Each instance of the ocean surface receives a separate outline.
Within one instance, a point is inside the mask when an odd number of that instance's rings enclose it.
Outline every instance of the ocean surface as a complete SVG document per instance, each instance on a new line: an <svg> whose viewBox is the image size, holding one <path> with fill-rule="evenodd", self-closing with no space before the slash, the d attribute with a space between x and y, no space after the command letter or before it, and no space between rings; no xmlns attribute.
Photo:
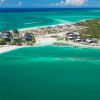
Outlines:
<svg viewBox="0 0 100 100"><path fill-rule="evenodd" d="M1 54L0 57L0 100L100 100L100 51L99 49L79 48L75 48L67 46L68 47L50 46L45 46L41 47L36 47L24 48L8 52L9 53Z"/></svg>
<svg viewBox="0 0 100 100"><path fill-rule="evenodd" d="M28 9L22 8L24 9L19 9L15 8L17 9L0 9L0 31L8 30L19 29L34 27L45 26L49 25L64 24L69 24L77 22L88 19L99 18L100 18L100 9L52 9L54 8L50 9Z"/></svg>
<svg viewBox="0 0 100 100"><path fill-rule="evenodd" d="M26 48L17 49L13 51L8 52L4 54L0 54L0 100L100 100L100 49L86 48L78 48L67 46L66 47L56 46L51 45L51 46L32 47ZM100 18L100 10L98 9L58 9L54 9L50 10L50 9L17 9L0 9L0 31L26 28L43 26L61 24L68 24L78 22L83 20L96 18Z"/></svg>

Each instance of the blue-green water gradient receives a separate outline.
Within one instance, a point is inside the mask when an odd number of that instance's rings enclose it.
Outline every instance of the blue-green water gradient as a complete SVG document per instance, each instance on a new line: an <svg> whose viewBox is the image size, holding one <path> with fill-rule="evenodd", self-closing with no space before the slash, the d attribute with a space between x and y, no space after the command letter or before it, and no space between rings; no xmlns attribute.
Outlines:
<svg viewBox="0 0 100 100"><path fill-rule="evenodd" d="M4 12L0 10L0 31L9 30L18 29L29 28L34 27L45 26L49 25L64 24L69 24L77 22L84 20L98 18L100 18L100 9L92 10L94 9L90 10L84 10L86 9L82 10L78 9L77 10L69 9L71 10L67 9L61 10L57 9L59 10L48 10L44 11L46 10L40 11L42 10L38 11L26 11L20 12L20 10L15 12L9 11L11 12Z"/></svg>
<svg viewBox="0 0 100 100"><path fill-rule="evenodd" d="M16 50L3 54L0 55L0 100L100 100L100 51L99 49L77 48L68 47L48 46L44 46L42 47L36 47L24 48Z"/></svg>

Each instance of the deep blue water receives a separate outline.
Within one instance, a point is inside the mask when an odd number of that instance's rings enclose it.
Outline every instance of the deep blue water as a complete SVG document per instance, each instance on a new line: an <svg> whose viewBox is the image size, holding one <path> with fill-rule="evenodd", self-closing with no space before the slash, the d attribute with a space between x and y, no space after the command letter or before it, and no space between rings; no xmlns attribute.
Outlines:
<svg viewBox="0 0 100 100"><path fill-rule="evenodd" d="M0 8L0 12L24 12L37 11L35 12L40 11L60 11L73 10L100 10L100 8Z"/></svg>

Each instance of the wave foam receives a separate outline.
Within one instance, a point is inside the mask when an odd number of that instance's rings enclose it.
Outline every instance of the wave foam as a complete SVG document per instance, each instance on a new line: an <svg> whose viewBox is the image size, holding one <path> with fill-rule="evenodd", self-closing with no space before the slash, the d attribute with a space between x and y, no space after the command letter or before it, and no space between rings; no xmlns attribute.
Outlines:
<svg viewBox="0 0 100 100"><path fill-rule="evenodd" d="M40 22L35 22L23 23L28 25L29 24L33 24L43 22L45 21L38 21Z"/></svg>

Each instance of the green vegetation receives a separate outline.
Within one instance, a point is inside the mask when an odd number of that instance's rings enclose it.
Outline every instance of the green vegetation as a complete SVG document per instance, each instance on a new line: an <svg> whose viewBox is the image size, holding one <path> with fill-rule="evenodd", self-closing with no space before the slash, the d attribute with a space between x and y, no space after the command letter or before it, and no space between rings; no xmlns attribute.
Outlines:
<svg viewBox="0 0 100 100"><path fill-rule="evenodd" d="M16 30L15 29L12 33L8 31L6 33L6 31L1 33L0 36L1 36L0 39L0 45L7 45L5 44L11 45L15 45L19 46L26 45L33 45L36 41L35 36L31 33L25 33L23 37L20 32Z"/></svg>
<svg viewBox="0 0 100 100"><path fill-rule="evenodd" d="M6 43L5 39L0 38L0 45L5 45Z"/></svg>
<svg viewBox="0 0 100 100"><path fill-rule="evenodd" d="M34 44L36 41L35 36L33 34L32 43Z"/></svg>
<svg viewBox="0 0 100 100"><path fill-rule="evenodd" d="M100 18L96 19L90 20L87 20L83 22L77 23L76 25L82 26L86 26L87 28L83 30L80 31L81 34L79 35L83 38L95 38L100 39Z"/></svg>

